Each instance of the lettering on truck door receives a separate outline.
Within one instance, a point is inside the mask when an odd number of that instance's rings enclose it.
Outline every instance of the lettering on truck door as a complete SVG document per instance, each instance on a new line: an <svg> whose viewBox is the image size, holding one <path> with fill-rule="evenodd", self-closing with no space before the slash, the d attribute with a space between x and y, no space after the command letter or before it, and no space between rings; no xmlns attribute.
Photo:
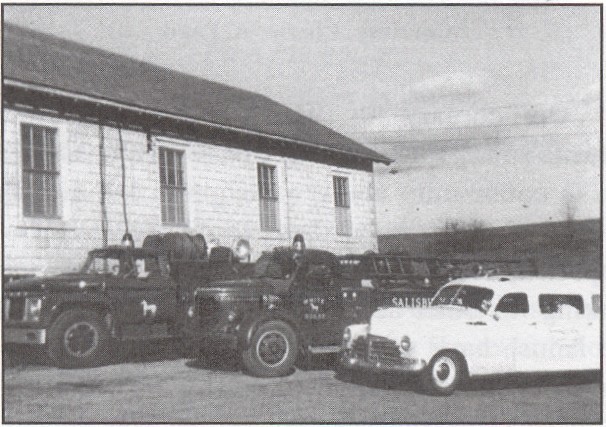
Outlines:
<svg viewBox="0 0 606 427"><path fill-rule="evenodd" d="M298 300L301 325L305 335L309 337L313 346L332 345L340 344L343 327L343 304L340 289L336 285L329 266L321 264L322 265L310 265L299 284L300 290L298 294Z"/></svg>

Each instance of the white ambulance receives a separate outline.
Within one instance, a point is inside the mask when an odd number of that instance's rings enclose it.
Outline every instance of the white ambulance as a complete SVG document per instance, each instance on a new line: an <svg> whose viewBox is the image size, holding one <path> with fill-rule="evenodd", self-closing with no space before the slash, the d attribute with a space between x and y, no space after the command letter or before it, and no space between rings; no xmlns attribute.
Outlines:
<svg viewBox="0 0 606 427"><path fill-rule="evenodd" d="M460 278L441 287L433 298L429 309L391 308L376 311L368 324L351 325L345 329L340 363L341 369L416 372L420 374L422 383L429 393L446 395L451 394L466 377L510 373L600 370L600 344L601 302L600 281L595 279L527 276L492 276L484 277Z"/></svg>

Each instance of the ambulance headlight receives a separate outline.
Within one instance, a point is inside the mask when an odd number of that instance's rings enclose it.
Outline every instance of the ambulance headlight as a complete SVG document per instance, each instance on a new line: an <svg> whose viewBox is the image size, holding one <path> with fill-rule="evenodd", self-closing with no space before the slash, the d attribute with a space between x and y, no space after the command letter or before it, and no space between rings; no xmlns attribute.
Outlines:
<svg viewBox="0 0 606 427"><path fill-rule="evenodd" d="M403 351L409 351L411 347L411 341L409 337L407 336L403 336L401 340L400 345Z"/></svg>

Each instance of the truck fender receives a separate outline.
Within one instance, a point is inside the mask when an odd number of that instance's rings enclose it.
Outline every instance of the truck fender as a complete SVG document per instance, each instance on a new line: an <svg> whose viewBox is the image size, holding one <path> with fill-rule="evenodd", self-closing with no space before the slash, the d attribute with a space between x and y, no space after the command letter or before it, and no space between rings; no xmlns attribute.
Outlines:
<svg viewBox="0 0 606 427"><path fill-rule="evenodd" d="M103 297L95 298L86 297L82 295L73 295L55 302L50 309L49 318L49 326L54 322L58 315L67 310L74 309L87 309L95 311L106 316L109 314L111 316L109 320L113 319L110 301L106 298Z"/></svg>
<svg viewBox="0 0 606 427"><path fill-rule="evenodd" d="M293 315L283 310L278 309L260 313L256 313L246 317L239 323L238 347L241 351L249 348L254 334L260 325L271 320L279 320L283 321L291 326L299 339L300 341L298 323Z"/></svg>

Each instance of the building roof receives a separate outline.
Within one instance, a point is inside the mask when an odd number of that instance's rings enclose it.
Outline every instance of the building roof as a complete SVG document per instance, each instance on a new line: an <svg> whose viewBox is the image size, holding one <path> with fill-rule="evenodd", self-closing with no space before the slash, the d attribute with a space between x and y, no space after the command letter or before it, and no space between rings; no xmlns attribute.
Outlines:
<svg viewBox="0 0 606 427"><path fill-rule="evenodd" d="M265 96L211 81L64 39L4 23L3 43L4 85L24 83L67 92L74 95L85 95L96 99L115 102L127 107L137 107L150 111L232 128L238 131L255 133L280 139L287 143L298 144L329 150L379 162L390 163L390 159L323 125Z"/></svg>

